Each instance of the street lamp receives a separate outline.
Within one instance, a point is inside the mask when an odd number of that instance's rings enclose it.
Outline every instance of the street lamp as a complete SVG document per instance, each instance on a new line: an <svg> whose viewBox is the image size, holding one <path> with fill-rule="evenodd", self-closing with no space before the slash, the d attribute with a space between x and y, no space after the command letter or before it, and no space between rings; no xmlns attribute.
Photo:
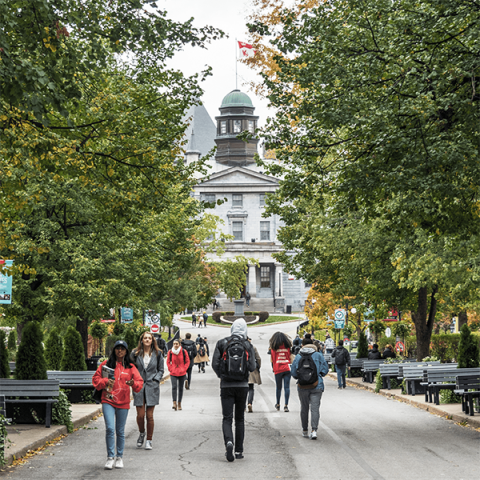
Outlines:
<svg viewBox="0 0 480 480"><path fill-rule="evenodd" d="M357 309L354 307L352 307L351 312L352 314L356 314L357 313Z"/></svg>

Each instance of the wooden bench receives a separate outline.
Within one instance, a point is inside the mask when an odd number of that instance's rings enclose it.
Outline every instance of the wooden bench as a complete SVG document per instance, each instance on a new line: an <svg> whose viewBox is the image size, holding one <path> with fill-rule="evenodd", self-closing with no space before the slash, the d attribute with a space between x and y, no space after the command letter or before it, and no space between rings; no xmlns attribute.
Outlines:
<svg viewBox="0 0 480 480"><path fill-rule="evenodd" d="M362 368L363 376L363 382L368 381L369 383L373 383L376 373L379 369L379 366L384 363L384 360L380 359L378 360L365 360L364 359Z"/></svg>
<svg viewBox="0 0 480 480"><path fill-rule="evenodd" d="M440 361L436 361L432 362L421 362L417 363L405 364L399 367L399 379L405 380L406 388L406 394L414 396L418 393L425 393L426 387L423 383L423 377L427 367L435 365L440 365Z"/></svg>
<svg viewBox="0 0 480 480"><path fill-rule="evenodd" d="M88 371L47 371L47 375L49 380L58 380L59 382L60 388L71 388L92 389L94 388L92 384L92 378L95 372L86 370Z"/></svg>
<svg viewBox="0 0 480 480"><path fill-rule="evenodd" d="M473 398L480 397L480 372L475 374L469 374L461 375L456 377L456 389L454 390L454 394L461 395L462 399L462 410L466 415L474 416Z"/></svg>
<svg viewBox="0 0 480 480"><path fill-rule="evenodd" d="M456 363L448 363L450 364L431 365L427 367L423 371L423 382L420 384L426 386L425 395L425 401L431 403L435 397L434 393L435 389L433 385L435 383L441 382L440 380L436 381L429 381L429 375L430 373L434 374L435 373L439 374L443 373L448 374L448 372L457 370L458 364ZM453 378L453 383L455 380Z"/></svg>
<svg viewBox="0 0 480 480"><path fill-rule="evenodd" d="M50 428L52 417L52 404L58 402L59 392L59 384L58 380L22 380L0 379L0 391L5 398L5 404L46 403L46 413L45 424L46 428Z"/></svg>
<svg viewBox="0 0 480 480"><path fill-rule="evenodd" d="M391 378L398 378L399 372L399 367L400 363L396 363L388 364L384 363L379 365L379 368L382 380L382 387L383 389L387 388L389 391L391 388Z"/></svg>
<svg viewBox="0 0 480 480"><path fill-rule="evenodd" d="M363 366L363 361L366 359L358 359L356 358L357 352L352 352L354 353L350 353L350 367L348 370L348 377L351 377L352 373L351 373L353 369L356 369L361 370Z"/></svg>

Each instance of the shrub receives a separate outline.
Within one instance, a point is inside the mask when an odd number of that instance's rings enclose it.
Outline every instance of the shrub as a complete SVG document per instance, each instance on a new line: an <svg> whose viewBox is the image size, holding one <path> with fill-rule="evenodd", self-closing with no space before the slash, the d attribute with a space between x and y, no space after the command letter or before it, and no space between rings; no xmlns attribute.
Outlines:
<svg viewBox="0 0 480 480"><path fill-rule="evenodd" d="M0 330L0 378L10 378L10 370L8 358L8 352L6 346L6 334L4 330Z"/></svg>
<svg viewBox="0 0 480 480"><path fill-rule="evenodd" d="M22 333L22 339L18 349L14 374L16 379L21 380L47 380L47 371L44 353L44 349L42 345L43 335L39 323L35 321L29 321L24 327Z"/></svg>
<svg viewBox="0 0 480 480"><path fill-rule="evenodd" d="M430 348L430 355L438 358L442 363L446 363L451 362L458 357L458 353L460 338L460 334L439 334L437 335L432 335L431 339Z"/></svg>
<svg viewBox="0 0 480 480"><path fill-rule="evenodd" d="M269 313L265 311L261 311L260 313L259 311L259 321L262 322L266 321L269 317Z"/></svg>
<svg viewBox="0 0 480 480"><path fill-rule="evenodd" d="M114 325L113 330L113 334L119 336L123 335L125 331L125 324L120 323L116 322Z"/></svg>
<svg viewBox="0 0 480 480"><path fill-rule="evenodd" d="M215 322L219 323L221 322L220 317L222 316L222 312L221 312L216 311L212 313L212 318Z"/></svg>
<svg viewBox="0 0 480 480"><path fill-rule="evenodd" d="M458 364L458 368L475 368L479 366L479 348L478 341L477 337L472 335L470 330L467 324L464 324L461 329L457 360Z"/></svg>
<svg viewBox="0 0 480 480"><path fill-rule="evenodd" d="M63 345L62 340L60 336L56 327L53 327L45 343L45 357L47 369L52 370L60 370L61 362L63 354Z"/></svg>
<svg viewBox="0 0 480 480"><path fill-rule="evenodd" d="M377 320L369 324L369 328L372 333L374 334L376 342L377 343L386 329L386 326L384 322L380 320Z"/></svg>
<svg viewBox="0 0 480 480"><path fill-rule="evenodd" d="M52 424L61 425L66 425L68 433L72 433L74 428L72 420L71 411L71 405L66 394L64 390L60 390L60 394L57 402L53 404L52 409Z"/></svg>
<svg viewBox="0 0 480 480"><path fill-rule="evenodd" d="M249 311L244 311L244 315L247 316L252 316L253 314L253 312Z"/></svg>
<svg viewBox="0 0 480 480"><path fill-rule="evenodd" d="M104 323L99 322L101 321L93 321L90 327L90 335L94 338L96 338L100 340L104 338L108 335L108 326Z"/></svg>
<svg viewBox="0 0 480 480"><path fill-rule="evenodd" d="M368 356L368 342L366 336L363 332L361 332L359 337L357 351L357 358L367 358Z"/></svg>
<svg viewBox="0 0 480 480"><path fill-rule="evenodd" d="M10 352L14 352L15 351L17 346L16 343L16 334L15 330L11 330L8 337L8 349Z"/></svg>
<svg viewBox="0 0 480 480"><path fill-rule="evenodd" d="M226 311L228 312L224 312L224 316L231 316L235 315L235 312L233 311Z"/></svg>
<svg viewBox="0 0 480 480"><path fill-rule="evenodd" d="M81 335L73 326L69 326L64 338L64 348L61 366L61 371L83 371L87 370L83 345Z"/></svg>
<svg viewBox="0 0 480 480"><path fill-rule="evenodd" d="M129 326L127 326L124 331L124 339L126 342L128 346L130 351L132 351L138 345L135 342L136 337L135 332L133 328Z"/></svg>

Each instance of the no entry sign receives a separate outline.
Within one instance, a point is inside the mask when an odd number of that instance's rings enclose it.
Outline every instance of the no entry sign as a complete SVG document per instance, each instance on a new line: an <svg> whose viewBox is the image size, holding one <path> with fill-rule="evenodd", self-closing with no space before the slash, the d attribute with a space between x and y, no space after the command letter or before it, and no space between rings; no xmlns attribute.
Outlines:
<svg viewBox="0 0 480 480"><path fill-rule="evenodd" d="M152 324L150 327L151 334L152 333L159 333L160 328L158 324Z"/></svg>

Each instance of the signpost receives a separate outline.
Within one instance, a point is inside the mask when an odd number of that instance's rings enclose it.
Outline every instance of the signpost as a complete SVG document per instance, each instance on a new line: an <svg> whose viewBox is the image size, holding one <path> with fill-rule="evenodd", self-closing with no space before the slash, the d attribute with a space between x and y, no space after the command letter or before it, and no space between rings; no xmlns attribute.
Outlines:
<svg viewBox="0 0 480 480"><path fill-rule="evenodd" d="M12 304L12 276L4 274L0 274L0 304ZM13 260L0 260L0 265L5 265L9 267L13 266Z"/></svg>
<svg viewBox="0 0 480 480"><path fill-rule="evenodd" d="M345 325L346 312L345 309L336 309L335 312L335 318L334 322L335 326L335 329L343 329Z"/></svg>
<svg viewBox="0 0 480 480"><path fill-rule="evenodd" d="M160 328L158 324L152 324L150 327L150 332L153 334L158 334L160 330Z"/></svg>
<svg viewBox="0 0 480 480"><path fill-rule="evenodd" d="M133 321L133 310L132 308L122 307L121 310L121 323L132 323Z"/></svg>
<svg viewBox="0 0 480 480"><path fill-rule="evenodd" d="M152 310L146 310L145 313L144 318L144 322L145 326L151 327L153 325L158 325L159 328L161 324L160 319L160 314L156 313Z"/></svg>

